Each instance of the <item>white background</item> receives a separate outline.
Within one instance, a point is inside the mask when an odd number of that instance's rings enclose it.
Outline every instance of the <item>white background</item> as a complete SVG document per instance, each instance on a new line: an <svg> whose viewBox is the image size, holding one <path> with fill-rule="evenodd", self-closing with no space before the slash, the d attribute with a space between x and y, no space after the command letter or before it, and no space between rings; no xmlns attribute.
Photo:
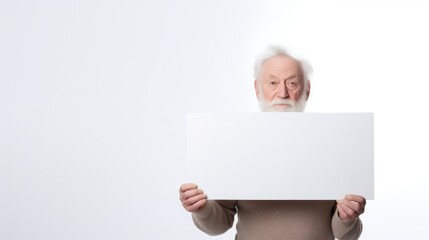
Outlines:
<svg viewBox="0 0 429 240"><path fill-rule="evenodd" d="M315 71L312 77L312 91L307 110L311 112L375 112L375 201L369 201L366 212L362 217L364 224L362 239L420 239L427 233L428 199L427 154L428 128L427 105L429 38L427 29L429 5L422 1L301 1L177 1L143 0L107 1L85 0L54 1L2 0L0 4L0 239L233 239L233 231L220 237L207 237L194 227L189 214L183 210L178 199L178 187L186 180L185 132L185 117L187 112L235 112L258 111L253 89L253 63L255 56L270 44L284 44L293 54L311 61Z"/></svg>

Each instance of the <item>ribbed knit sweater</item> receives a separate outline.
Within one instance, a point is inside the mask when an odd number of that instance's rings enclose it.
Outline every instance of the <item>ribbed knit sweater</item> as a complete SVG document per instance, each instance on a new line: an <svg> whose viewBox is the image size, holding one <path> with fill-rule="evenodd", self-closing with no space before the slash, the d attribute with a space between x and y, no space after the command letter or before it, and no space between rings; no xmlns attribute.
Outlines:
<svg viewBox="0 0 429 240"><path fill-rule="evenodd" d="M233 226L234 217L237 212L238 220L236 226L236 240L332 240L335 238L343 240L355 240L359 238L362 230L362 224L360 219L346 222L340 219L336 210L336 201L302 200L284 200L280 201L250 200L241 201L221 200L209 200L206 206L202 211L192 214L193 221L198 228L209 235L218 235L224 233Z"/></svg>

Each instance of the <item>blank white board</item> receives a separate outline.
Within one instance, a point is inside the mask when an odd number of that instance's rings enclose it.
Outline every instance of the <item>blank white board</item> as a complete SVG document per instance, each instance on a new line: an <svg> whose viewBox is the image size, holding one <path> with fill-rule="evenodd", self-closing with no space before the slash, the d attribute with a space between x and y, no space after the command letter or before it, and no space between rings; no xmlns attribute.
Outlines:
<svg viewBox="0 0 429 240"><path fill-rule="evenodd" d="M339 199L348 194L359 194L369 199L374 199L374 127L373 113L276 113L196 113L187 115L187 144L188 176L190 181L198 184L211 199L260 200L308 200Z"/></svg>

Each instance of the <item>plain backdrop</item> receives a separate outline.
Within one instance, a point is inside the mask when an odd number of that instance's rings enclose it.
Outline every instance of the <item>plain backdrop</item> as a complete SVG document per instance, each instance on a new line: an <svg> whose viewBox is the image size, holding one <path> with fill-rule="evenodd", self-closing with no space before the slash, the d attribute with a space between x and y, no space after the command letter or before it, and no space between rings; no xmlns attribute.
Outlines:
<svg viewBox="0 0 429 240"><path fill-rule="evenodd" d="M0 3L0 239L83 239L233 239L235 229L220 237L210 237L198 231L178 200L178 187L186 181L185 120L187 112L257 112L258 108L253 88L253 64L255 57L271 44L283 45L295 56L306 59L313 65L312 89L307 112L375 112L375 200L368 202L366 213L362 216L364 231L361 239L420 239L427 234L428 196L427 160L428 124L427 107L429 36L427 29L429 4L423 1L269 1L125 0L119 1L75 0L5 1Z"/></svg>

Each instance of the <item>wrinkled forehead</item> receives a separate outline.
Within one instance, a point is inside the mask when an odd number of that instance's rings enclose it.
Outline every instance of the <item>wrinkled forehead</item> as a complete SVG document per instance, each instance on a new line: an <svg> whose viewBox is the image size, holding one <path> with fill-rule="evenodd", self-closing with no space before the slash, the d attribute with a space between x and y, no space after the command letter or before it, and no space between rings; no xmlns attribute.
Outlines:
<svg viewBox="0 0 429 240"><path fill-rule="evenodd" d="M286 78L295 75L300 78L302 78L301 69L299 64L298 61L291 57L284 55L278 55L269 59L263 64L262 69L262 77L265 78L274 75L279 75L279 77Z"/></svg>

